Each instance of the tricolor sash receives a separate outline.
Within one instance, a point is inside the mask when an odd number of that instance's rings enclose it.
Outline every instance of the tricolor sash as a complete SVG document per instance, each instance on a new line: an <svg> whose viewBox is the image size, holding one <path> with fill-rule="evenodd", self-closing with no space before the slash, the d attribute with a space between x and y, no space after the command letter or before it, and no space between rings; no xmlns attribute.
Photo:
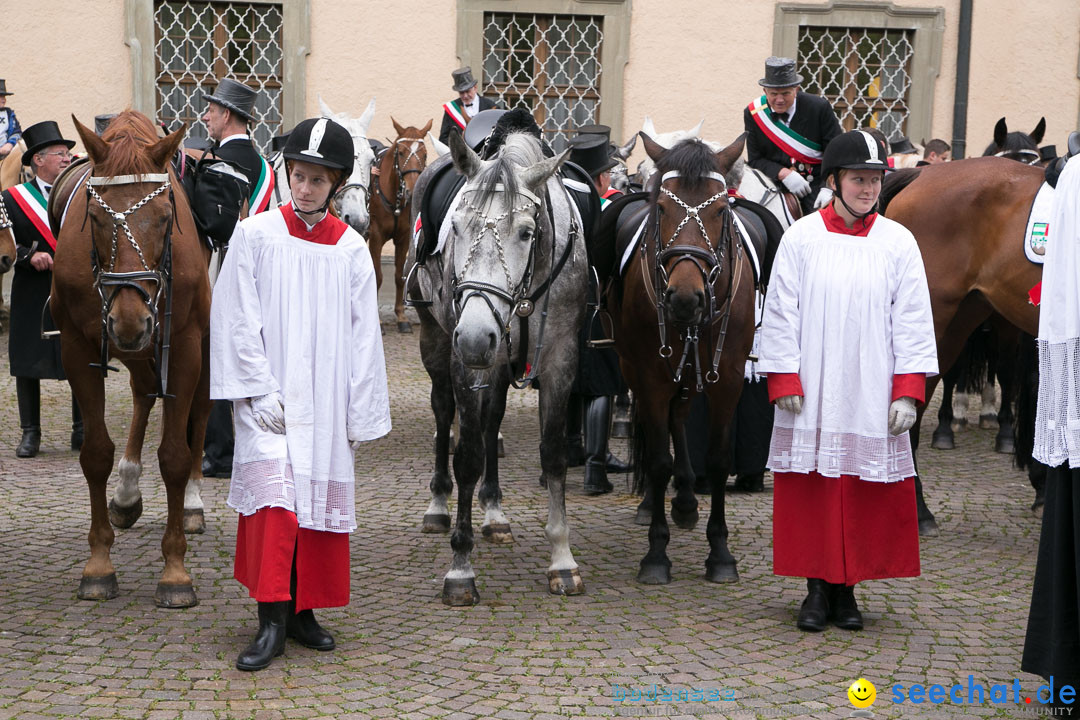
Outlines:
<svg viewBox="0 0 1080 720"><path fill-rule="evenodd" d="M270 200L275 184L275 179L274 174L270 165L264 158L260 157L261 165L260 177L256 183L249 199L249 215L253 215L267 210L270 204Z"/></svg>
<svg viewBox="0 0 1080 720"><path fill-rule="evenodd" d="M10 188L12 197L26 216L54 251L57 245L56 240L52 232L48 221L46 201L35 181L31 180L23 184Z"/></svg>
<svg viewBox="0 0 1080 720"><path fill-rule="evenodd" d="M470 118L461 107L459 101L455 100L444 104L443 107L446 114L450 116L453 121L459 126L463 132Z"/></svg>
<svg viewBox="0 0 1080 720"><path fill-rule="evenodd" d="M796 160L804 163L818 165L822 160L822 146L802 136L793 130L786 124L777 121L767 103L766 95L762 95L754 100L748 105L751 116L761 131L784 152Z"/></svg>
<svg viewBox="0 0 1080 720"><path fill-rule="evenodd" d="M610 189L601 196L601 209L603 210L612 200L615 197L622 194L622 192L614 188L608 188Z"/></svg>

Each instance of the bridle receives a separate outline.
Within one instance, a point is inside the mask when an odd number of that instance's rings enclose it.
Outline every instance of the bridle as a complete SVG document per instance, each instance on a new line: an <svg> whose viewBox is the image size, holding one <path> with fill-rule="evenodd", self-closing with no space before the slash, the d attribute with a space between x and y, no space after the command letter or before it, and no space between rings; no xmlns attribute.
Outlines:
<svg viewBox="0 0 1080 720"><path fill-rule="evenodd" d="M172 291L172 232L176 217L176 205L169 173L149 173L151 174L97 177L91 176L86 183L87 203L83 224L84 230L88 218L91 199L97 202L113 221L108 266L103 265L97 249L94 225L91 221L91 263L95 286L101 300L101 363L91 363L106 376L109 371L119 369L108 365L109 347L107 324L108 316L120 290L129 289L136 291L153 318L152 333L156 336L155 359L157 378L157 389L153 397L161 398L174 397L166 393L167 386L171 325ZM160 263L157 269L150 269L142 250L129 225L128 218L151 201L167 190L171 209L164 238ZM125 211L116 211L104 200L95 188L102 187L146 183L161 184ZM138 256L143 270L116 273L115 268L121 231ZM156 290L152 295L142 287L141 282L154 283ZM165 301L163 319L159 324L158 307L163 296Z"/></svg>
<svg viewBox="0 0 1080 720"><path fill-rule="evenodd" d="M334 194L334 199L339 200L346 191L353 190L358 190L362 192L363 196L362 202L366 207L370 201L370 166L369 173L366 181L360 182L348 182L342 185ZM367 138L363 136L352 135L354 147L354 167L362 162L361 154L355 150L359 142L367 145Z"/></svg>
<svg viewBox="0 0 1080 720"><path fill-rule="evenodd" d="M703 390L703 378L698 348L704 338L706 348L712 345L714 332L716 337L711 368L704 374L704 382L711 384L719 381L719 366L727 331L737 279L741 279L742 245L736 241L736 228L732 211L727 202L726 179L718 173L708 172L705 177L720 183L722 189L707 199L692 207L662 183L682 176L678 171L668 171L661 177L659 191L685 210L685 215L668 239L662 243L658 213L652 217L655 245L651 278L646 278L646 285L652 286L656 308L660 343L659 354L668 365L674 381L681 384L683 371L692 355L695 371L697 392ZM667 321L664 301L670 280L670 272L682 262L691 262L701 275L707 297L707 308L699 323L687 326L682 336L683 350L678 365L672 368L669 362L674 353L667 336ZM718 201L723 203L721 213L723 223L720 240L714 246L700 214ZM708 248L674 242L691 219L695 221ZM718 299L715 286L719 279L727 256L731 256L735 264L728 276L727 288L723 297ZM641 242L643 274L646 266L647 243ZM718 319L721 326L715 332L713 326ZM666 265L673 260L670 271Z"/></svg>
<svg viewBox="0 0 1080 720"><path fill-rule="evenodd" d="M393 204L384 194L381 187L381 180L375 183L377 193L386 210L393 213L394 219L394 229L392 236L396 237L399 218L410 202L410 192L405 180L406 176L413 173L418 174L422 172L425 161L420 157L418 148L423 147L423 138L398 138L392 142L392 156L394 176L398 180ZM413 143L408 146L409 153L402 162L400 155L401 143ZM414 156L422 167L412 168L406 167Z"/></svg>
<svg viewBox="0 0 1080 720"><path fill-rule="evenodd" d="M995 157L1000 157L1009 159L1029 165L1036 165L1043 159L1038 151L1027 148L1022 148L1015 150L1003 150L994 154Z"/></svg>

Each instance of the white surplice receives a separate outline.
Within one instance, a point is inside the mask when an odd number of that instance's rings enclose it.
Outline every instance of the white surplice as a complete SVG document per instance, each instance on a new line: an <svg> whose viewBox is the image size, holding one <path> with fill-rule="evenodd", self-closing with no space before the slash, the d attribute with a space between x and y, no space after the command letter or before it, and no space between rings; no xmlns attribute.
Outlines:
<svg viewBox="0 0 1080 720"><path fill-rule="evenodd" d="M897 222L878 216L866 237L831 232L818 212L797 221L785 232L774 262L763 314L760 361L757 370L763 373L798 373L805 396L799 416L776 407L769 464L773 471L805 473L816 471L829 478L849 474L869 481L896 482L915 474L908 433L892 437L888 431L888 415L894 374L921 373L936 374L938 370L932 312L922 257L913 235Z"/></svg>
<svg viewBox="0 0 1080 720"><path fill-rule="evenodd" d="M295 512L301 528L348 533L356 528L354 505L354 457L348 440L372 440L391 430L386 372L378 313L374 268L364 239L348 227L335 245L318 244L291 235L280 208L238 222L213 293L211 321L211 398L234 400L235 445L233 470L228 504L246 516L266 507L281 507ZM285 435L262 431L254 421L249 399L276 391L284 397ZM321 221L341 223L329 217Z"/></svg>

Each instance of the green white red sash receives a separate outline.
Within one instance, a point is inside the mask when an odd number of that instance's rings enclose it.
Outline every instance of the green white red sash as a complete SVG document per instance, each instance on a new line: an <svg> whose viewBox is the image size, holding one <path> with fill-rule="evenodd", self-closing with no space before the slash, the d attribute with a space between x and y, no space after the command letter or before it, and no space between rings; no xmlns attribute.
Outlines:
<svg viewBox="0 0 1080 720"><path fill-rule="evenodd" d="M601 196L601 208L602 210L617 196L622 194L622 192L614 188L608 188L610 189Z"/></svg>
<svg viewBox="0 0 1080 720"><path fill-rule="evenodd" d="M459 105L459 101L455 100L444 104L443 106L444 110L459 127L464 130L469 120Z"/></svg>
<svg viewBox="0 0 1080 720"><path fill-rule="evenodd" d="M793 130L786 124L777 121L768 106L766 96L762 95L754 100L749 105L750 115L757 125L766 136L784 152L798 161L810 164L820 164L822 160L822 146L802 136Z"/></svg>
<svg viewBox="0 0 1080 720"><path fill-rule="evenodd" d="M254 187L253 191L249 199L249 214L253 215L267 210L270 204L270 200L275 184L274 174L271 167L267 161L260 157L261 165L261 169L260 176Z"/></svg>
<svg viewBox="0 0 1080 720"><path fill-rule="evenodd" d="M35 181L32 180L26 183L10 188L12 197L26 216L54 251L57 245L56 240L49 226L46 201Z"/></svg>

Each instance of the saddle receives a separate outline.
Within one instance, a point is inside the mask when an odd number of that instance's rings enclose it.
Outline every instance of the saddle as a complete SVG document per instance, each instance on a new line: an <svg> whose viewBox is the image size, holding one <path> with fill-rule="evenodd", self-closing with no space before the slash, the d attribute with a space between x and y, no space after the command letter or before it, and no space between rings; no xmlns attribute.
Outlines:
<svg viewBox="0 0 1080 720"><path fill-rule="evenodd" d="M53 188L49 195L46 207L50 228L54 237L58 237L64 213L75 190L82 178L91 171L89 157L83 157L74 161L60 173L53 185Z"/></svg>
<svg viewBox="0 0 1080 720"><path fill-rule="evenodd" d="M1045 180L1051 187L1055 187L1058 179L1066 164L1070 158L1080 153L1080 131L1073 131L1068 138L1066 155L1055 160L1047 165L1045 172Z"/></svg>

